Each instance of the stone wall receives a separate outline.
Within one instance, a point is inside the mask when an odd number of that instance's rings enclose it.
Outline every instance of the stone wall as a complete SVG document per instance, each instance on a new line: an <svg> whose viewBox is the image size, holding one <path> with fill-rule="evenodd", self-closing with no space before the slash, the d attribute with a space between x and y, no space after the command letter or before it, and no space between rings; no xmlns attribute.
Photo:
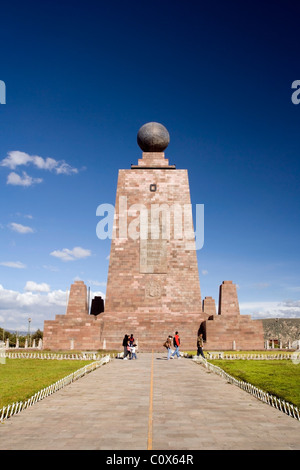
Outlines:
<svg viewBox="0 0 300 470"><path fill-rule="evenodd" d="M196 350L196 341L199 330L204 333L205 349L214 350L224 350L241 349L246 350L263 349L264 345L262 322L257 320L253 321L250 316L240 315L239 311L216 315L214 298L208 297L204 299L203 306L207 310L196 313L185 312L184 315L171 312L164 314L160 312L119 312L113 316L108 312L101 313L97 316L89 315L86 305L86 287L82 281L76 281L71 287L68 307L65 315L56 315L55 320L44 321L44 333L43 348L53 350L88 350L111 349L122 350L122 342L124 335L133 333L139 347L139 351L165 351L162 345L168 335L174 335L175 331L179 331L182 350ZM236 287L231 281L226 281L222 284L221 291L229 286L233 294L233 299L237 300Z"/></svg>
<svg viewBox="0 0 300 470"><path fill-rule="evenodd" d="M97 324L95 315L89 315L87 299L87 288L83 281L76 281L71 286L66 314L64 315L56 315L55 320L48 320L44 322L43 343L43 349L58 350L95 350L100 349L100 343L99 339L100 335L99 322Z"/></svg>

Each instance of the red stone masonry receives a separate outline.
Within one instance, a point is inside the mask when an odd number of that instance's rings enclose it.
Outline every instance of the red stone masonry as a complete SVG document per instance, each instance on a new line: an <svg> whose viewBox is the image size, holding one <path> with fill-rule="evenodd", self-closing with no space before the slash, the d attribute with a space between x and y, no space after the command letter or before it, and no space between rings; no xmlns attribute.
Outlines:
<svg viewBox="0 0 300 470"><path fill-rule="evenodd" d="M264 349L264 335L262 322L258 320L253 321L249 315L240 315L239 305L236 286L232 281L223 281L219 291L219 315L210 316L205 323L206 342L206 348L213 350L219 349L230 350L234 349L247 350Z"/></svg>
<svg viewBox="0 0 300 470"><path fill-rule="evenodd" d="M115 228L116 238L112 240L106 293L105 312L101 314L104 324L100 339L108 344L119 344L125 333L133 333L138 340L140 349L149 350L153 347L161 349L161 345L167 335L172 334L180 328L185 337L184 341L186 345L195 346L195 338L202 317L200 284L194 238L188 239L184 230L184 215L192 220L188 175L186 170L176 170L164 157L164 153L144 152L137 166L132 166L131 170L119 170L115 209ZM141 226L134 226L139 212L133 212L132 208L142 204L147 211L148 228L145 232L149 238L143 240L129 236L121 238L123 226L137 234ZM183 230L182 236L177 239L177 232L180 216ZM160 217L152 219L154 212L159 206L162 210ZM164 220L169 220L167 236L163 235ZM165 219L164 207L171 210ZM127 210L122 212L125 202Z"/></svg>
<svg viewBox="0 0 300 470"><path fill-rule="evenodd" d="M203 312L204 312L209 315L216 315L216 309L215 300L211 297L205 297L203 301Z"/></svg>
<svg viewBox="0 0 300 470"><path fill-rule="evenodd" d="M87 299L87 288L83 281L76 281L71 286L67 308L66 315L56 315L55 320L48 320L44 322L43 343L43 348L53 350L68 350L77 349L81 350L100 349L99 335L100 336L99 324L97 324L93 315L89 315Z"/></svg>
<svg viewBox="0 0 300 470"><path fill-rule="evenodd" d="M224 281L220 287L219 292L219 315L236 315L240 313L236 285L231 282L233 281Z"/></svg>
<svg viewBox="0 0 300 470"><path fill-rule="evenodd" d="M71 285L67 310L66 314L70 316L83 318L81 317L88 315L87 288L83 281L75 281L75 283Z"/></svg>

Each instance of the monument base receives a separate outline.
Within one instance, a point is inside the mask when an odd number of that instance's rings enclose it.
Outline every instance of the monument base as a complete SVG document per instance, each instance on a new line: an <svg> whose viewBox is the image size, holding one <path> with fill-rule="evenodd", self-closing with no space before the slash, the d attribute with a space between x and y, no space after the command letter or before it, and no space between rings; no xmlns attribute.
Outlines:
<svg viewBox="0 0 300 470"><path fill-rule="evenodd" d="M96 351L101 349L100 342L100 322L96 323L96 318L92 315L87 315L86 318L70 318L66 315L56 315L55 320L49 320L44 322L43 343L43 349L50 350L74 350L78 351L87 350L92 350Z"/></svg>
<svg viewBox="0 0 300 470"><path fill-rule="evenodd" d="M221 299L219 307L220 313L215 314L215 301L210 297L206 297L203 302L203 311L190 313L158 312L113 312L106 311L96 316L89 314L86 301L87 297L86 287L82 281L76 281L71 287L70 295L66 315L56 315L55 320L48 320L44 322L43 348L51 350L123 350L122 343L125 334L133 335L137 344L139 352L165 352L163 344L169 335L173 336L178 330L181 340L181 351L195 351L197 347L197 335L201 330L204 340L204 350L264 350L264 337L263 324L261 320L252 320L249 315L240 315L235 285L230 281L224 281L220 289Z"/></svg>
<svg viewBox="0 0 300 470"><path fill-rule="evenodd" d="M172 314L144 314L140 320L140 315L136 314L122 314L114 315L107 312L98 319L102 324L100 328L100 341L101 345L105 344L107 349L119 349L122 343L125 334L134 336L139 352L161 352L165 351L163 344L169 335L174 336L177 330L181 339L181 350L196 350L197 335L199 328L204 319L204 315L200 313L190 314L182 314L178 315Z"/></svg>
<svg viewBox="0 0 300 470"><path fill-rule="evenodd" d="M242 315L233 315L230 317L225 317L221 315L216 315L208 319L205 323L206 338L205 349L213 351L214 350L264 350L264 337L263 324L261 320L252 320L249 315Z"/></svg>

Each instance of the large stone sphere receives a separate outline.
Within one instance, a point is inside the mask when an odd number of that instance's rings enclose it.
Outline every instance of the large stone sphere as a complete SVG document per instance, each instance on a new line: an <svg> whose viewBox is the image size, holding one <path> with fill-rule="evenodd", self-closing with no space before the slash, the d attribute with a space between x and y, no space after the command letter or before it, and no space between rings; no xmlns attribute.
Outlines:
<svg viewBox="0 0 300 470"><path fill-rule="evenodd" d="M143 125L139 130L137 136L137 142L140 148L145 152L163 152L167 147L170 141L170 137L168 132L166 128L162 124L155 122L150 122Z"/></svg>

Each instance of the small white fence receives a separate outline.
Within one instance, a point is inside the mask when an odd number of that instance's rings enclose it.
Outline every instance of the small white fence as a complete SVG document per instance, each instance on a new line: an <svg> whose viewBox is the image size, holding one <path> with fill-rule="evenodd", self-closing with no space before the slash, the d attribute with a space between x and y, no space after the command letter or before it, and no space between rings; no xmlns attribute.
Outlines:
<svg viewBox="0 0 300 470"><path fill-rule="evenodd" d="M287 402L260 389L249 383L236 379L219 367L211 363L205 359L200 356L194 356L193 359L196 363L202 364L204 366L209 370L223 377L230 383L235 385L254 396L258 399L262 401L292 417L300 421L300 412L298 408L292 404Z"/></svg>
<svg viewBox="0 0 300 470"><path fill-rule="evenodd" d="M22 358L29 359L40 359L51 360L49 359L58 360L101 360L105 356L104 354L90 353L89 352L85 353L74 354L64 353L58 354L60 353L50 353L28 352L7 352L6 350L5 357L11 359L18 359Z"/></svg>
<svg viewBox="0 0 300 470"><path fill-rule="evenodd" d="M111 357L108 355L103 357L99 360L91 363L79 369L65 377L59 380L53 384L41 390L24 402L18 402L11 405L5 406L0 410L0 422L1 422L22 411L61 389L92 371L98 368L107 363L111 360Z"/></svg>
<svg viewBox="0 0 300 470"><path fill-rule="evenodd" d="M224 352L219 352L213 351L215 352L208 352L206 353L208 358L211 359L222 359L231 360L229 359L235 360L239 359L244 360L284 360L293 359L295 355L297 352L274 354L238 354L228 354Z"/></svg>

